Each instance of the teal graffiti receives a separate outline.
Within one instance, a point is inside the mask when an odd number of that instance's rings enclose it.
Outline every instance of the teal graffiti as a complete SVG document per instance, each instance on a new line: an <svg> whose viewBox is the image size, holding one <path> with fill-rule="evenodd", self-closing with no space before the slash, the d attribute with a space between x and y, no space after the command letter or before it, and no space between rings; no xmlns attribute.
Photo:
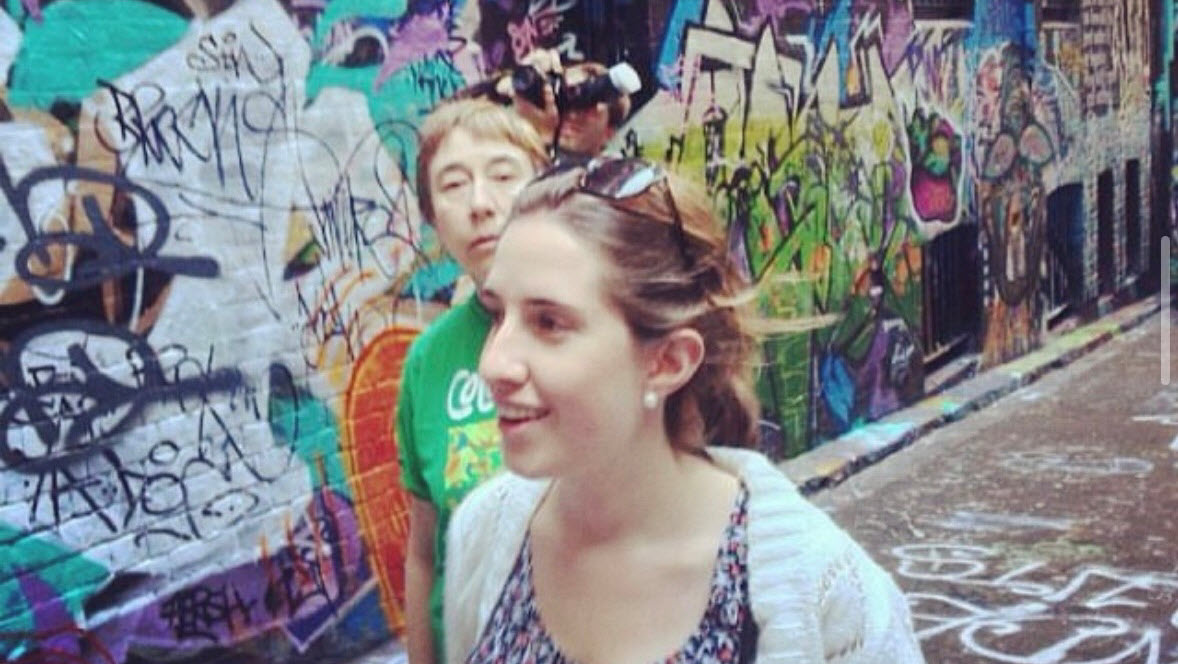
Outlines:
<svg viewBox="0 0 1178 664"><path fill-rule="evenodd" d="M312 396L307 390L294 385L293 377L285 367L275 364L270 369L269 426L277 441L291 447L307 467L314 490L319 491L326 486L351 501L352 497L340 453L339 444L340 436L335 417L326 404Z"/></svg>
<svg viewBox="0 0 1178 664"><path fill-rule="evenodd" d="M315 41L312 42L312 46L322 47L327 37L340 21L348 21L367 18L396 20L405 15L405 9L409 9L409 4L403 0L334 0L327 3L315 26Z"/></svg>
<svg viewBox="0 0 1178 664"><path fill-rule="evenodd" d="M314 100L326 87L337 87L365 94L369 115L385 146L410 179L416 155L415 127L440 100L451 96L465 85L465 79L447 59L436 56L410 64L393 73L377 87L375 82L381 71L380 65L349 67L320 63L314 64L309 73L306 87L308 100Z"/></svg>
<svg viewBox="0 0 1178 664"><path fill-rule="evenodd" d="M45 539L30 536L4 523L0 523L0 594L0 634L31 634L47 626L38 624L38 616L46 613L41 607L48 607L48 614L57 614L62 606L70 616L82 616L84 602L102 586L110 576L107 569L69 549ZM10 643L0 635L0 652L7 656L20 655L21 643ZM44 597L35 592L30 596L29 588L45 588Z"/></svg>
<svg viewBox="0 0 1178 664"><path fill-rule="evenodd" d="M413 179L416 154L416 126L439 101L452 96L467 84L465 78L452 62L444 39L439 44L438 35L446 36L450 26L449 11L437 10L427 13L408 13L407 3L402 0L391 2L375 0L335 0L316 18L311 39L313 58L306 85L308 104L327 88L334 87L360 92L366 98L369 115L383 144L409 179ZM378 52L363 44L363 39L375 39L381 43ZM454 3L450 6L456 10L462 3Z"/></svg>
<svg viewBox="0 0 1178 664"><path fill-rule="evenodd" d="M189 26L185 19L156 5L136 0L62 0L44 7L42 19L25 22L22 47L12 68L9 87L9 105L49 110L56 101L79 102L89 96L96 88L98 79L112 80L139 67L180 40Z"/></svg>
<svg viewBox="0 0 1178 664"><path fill-rule="evenodd" d="M438 261L429 263L414 271L404 291L403 295L424 300L433 300L440 297L451 288L462 274L462 270L458 263L451 258L446 257Z"/></svg>
<svg viewBox="0 0 1178 664"><path fill-rule="evenodd" d="M8 0L6 4L8 13L19 20L23 20L26 15L30 16L35 20L40 20L42 17L42 13L41 3L37 0Z"/></svg>
<svg viewBox="0 0 1178 664"><path fill-rule="evenodd" d="M406 13L408 3L403 0L334 0L327 3L323 13L318 20L314 34L314 45L321 46L329 33L341 21L367 17L390 19L399 19Z"/></svg>

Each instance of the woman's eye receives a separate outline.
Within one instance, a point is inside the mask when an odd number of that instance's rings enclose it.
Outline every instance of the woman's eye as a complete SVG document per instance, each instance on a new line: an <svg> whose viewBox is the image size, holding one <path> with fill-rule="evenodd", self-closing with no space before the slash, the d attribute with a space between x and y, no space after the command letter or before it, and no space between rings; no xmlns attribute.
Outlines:
<svg viewBox="0 0 1178 664"><path fill-rule="evenodd" d="M456 190L464 187L467 183L469 179L462 177L451 177L453 178L444 179L440 185L440 189L444 192Z"/></svg>
<svg viewBox="0 0 1178 664"><path fill-rule="evenodd" d="M564 321L557 315L542 312L536 315L534 321L535 327L541 332L550 334L562 331L568 328Z"/></svg>

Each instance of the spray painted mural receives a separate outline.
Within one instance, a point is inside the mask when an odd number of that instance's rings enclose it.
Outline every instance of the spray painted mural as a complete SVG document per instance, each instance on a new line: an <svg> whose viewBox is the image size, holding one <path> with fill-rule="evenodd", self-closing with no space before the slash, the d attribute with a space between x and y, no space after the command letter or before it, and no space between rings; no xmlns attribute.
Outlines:
<svg viewBox="0 0 1178 664"><path fill-rule="evenodd" d="M51 652L87 661L182 660L227 647L266 661L324 657L375 642L399 627L400 568L405 528L390 429L400 359L415 330L445 303L456 271L437 259L408 191L419 117L477 72L450 3L329 2L150 3L133 0L78 2L9 3L3 22L5 83L0 132L2 371L0 454L4 467L1 650L8 660L35 661Z"/></svg>
<svg viewBox="0 0 1178 664"><path fill-rule="evenodd" d="M391 427L401 361L413 335L448 305L458 276L419 217L412 187L417 122L433 104L538 46L639 66L650 82L615 147L662 161L707 187L728 224L732 258L762 287L764 311L785 330L765 344L761 380L766 448L789 455L916 400L924 393L922 244L966 223L982 231L985 325L979 345L990 363L1019 354L1038 344L1045 199L1058 187L1090 179L1094 137L1082 127L1091 113L1135 114L1147 101L1133 76L1090 78L1091 58L1065 26L1037 31L1022 0L976 0L971 20L924 20L909 0L611 2L611 12L579 0L237 0L6 0L0 15L0 476L0 651L8 660L131 661L328 661L400 630L406 518ZM1144 67L1115 39L1108 50L1118 67Z"/></svg>
<svg viewBox="0 0 1178 664"><path fill-rule="evenodd" d="M764 287L766 311L774 318L806 320L798 326L812 328L769 342L761 387L769 422L787 452L796 453L817 437L833 435L913 401L923 392L920 329L922 239L964 220L968 190L965 183L966 29L961 24L916 25L908 2L847 2L830 3L678 3L664 32L658 71L664 88L630 123L647 155L663 156L681 171L703 180L729 218L732 255Z"/></svg>

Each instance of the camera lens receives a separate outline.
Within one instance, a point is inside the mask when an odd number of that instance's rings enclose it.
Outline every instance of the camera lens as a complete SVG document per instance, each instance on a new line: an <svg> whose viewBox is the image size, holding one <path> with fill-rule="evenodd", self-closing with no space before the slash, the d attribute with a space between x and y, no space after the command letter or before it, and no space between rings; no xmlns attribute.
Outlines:
<svg viewBox="0 0 1178 664"><path fill-rule="evenodd" d="M512 85L517 95L523 97L536 106L540 107L544 106L543 93L544 78L537 70L529 66L519 66L514 69L512 75Z"/></svg>

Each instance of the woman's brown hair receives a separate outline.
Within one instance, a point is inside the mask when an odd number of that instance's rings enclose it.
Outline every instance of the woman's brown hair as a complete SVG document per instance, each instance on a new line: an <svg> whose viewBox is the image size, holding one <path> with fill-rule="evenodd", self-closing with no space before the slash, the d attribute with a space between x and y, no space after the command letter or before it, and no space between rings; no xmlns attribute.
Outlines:
<svg viewBox="0 0 1178 664"><path fill-rule="evenodd" d="M601 252L611 267L607 280L607 295L621 312L633 334L641 341L656 340L679 328L694 328L704 340L704 358L698 370L682 388L667 397L664 423L672 443L683 449L696 449L702 444L749 446L755 443L758 417L758 403L753 389L750 356L758 344L748 325L746 306L751 298L745 282L728 259L725 238L701 189L670 173L638 195L612 201L584 192L580 185L586 171L581 167L538 179L523 189L517 198L511 218L542 213L562 223Z"/></svg>

